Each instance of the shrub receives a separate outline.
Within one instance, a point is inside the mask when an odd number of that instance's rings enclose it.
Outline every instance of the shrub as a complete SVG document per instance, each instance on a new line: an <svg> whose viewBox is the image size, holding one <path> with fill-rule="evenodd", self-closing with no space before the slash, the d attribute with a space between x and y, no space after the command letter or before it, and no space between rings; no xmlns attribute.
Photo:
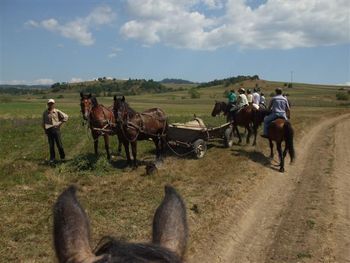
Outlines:
<svg viewBox="0 0 350 263"><path fill-rule="evenodd" d="M191 88L188 92L191 98L193 99L200 98L200 94L197 88Z"/></svg>
<svg viewBox="0 0 350 263"><path fill-rule="evenodd" d="M57 98L59 99L64 98L64 97L61 93Z"/></svg>
<svg viewBox="0 0 350 263"><path fill-rule="evenodd" d="M340 92L336 93L336 99L339 100L345 100L343 101L349 100L349 94L343 93L344 92Z"/></svg>

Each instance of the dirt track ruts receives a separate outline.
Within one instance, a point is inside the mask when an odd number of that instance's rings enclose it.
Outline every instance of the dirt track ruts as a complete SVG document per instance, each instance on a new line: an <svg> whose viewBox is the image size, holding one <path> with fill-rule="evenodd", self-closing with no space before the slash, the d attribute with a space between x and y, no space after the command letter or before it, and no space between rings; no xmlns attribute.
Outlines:
<svg viewBox="0 0 350 263"><path fill-rule="evenodd" d="M220 223L220 231L210 237L204 248L190 258L189 262L350 262L350 140L348 135L350 130L350 113L323 121L315 126L301 139L296 147L297 159L293 166L286 165L287 173L281 174L268 167L258 172L266 174L263 180L241 201L229 212L229 216Z"/></svg>

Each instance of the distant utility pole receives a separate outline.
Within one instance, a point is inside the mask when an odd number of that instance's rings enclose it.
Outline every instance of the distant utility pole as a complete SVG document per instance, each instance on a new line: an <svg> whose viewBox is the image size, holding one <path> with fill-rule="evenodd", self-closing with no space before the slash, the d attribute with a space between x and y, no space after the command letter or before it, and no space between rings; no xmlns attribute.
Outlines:
<svg viewBox="0 0 350 263"><path fill-rule="evenodd" d="M291 81L289 85L288 84L288 88L292 88L293 86L293 77L294 71L292 71L294 70L290 71L291 75Z"/></svg>

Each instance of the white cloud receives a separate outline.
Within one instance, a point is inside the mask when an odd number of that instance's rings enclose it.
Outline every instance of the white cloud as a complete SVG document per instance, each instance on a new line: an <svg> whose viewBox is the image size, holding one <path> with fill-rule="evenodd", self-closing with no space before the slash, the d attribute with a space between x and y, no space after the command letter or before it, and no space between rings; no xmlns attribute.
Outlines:
<svg viewBox="0 0 350 263"><path fill-rule="evenodd" d="M69 82L72 83L76 83L81 82L84 80L82 79L77 77L73 77Z"/></svg>
<svg viewBox="0 0 350 263"><path fill-rule="evenodd" d="M107 57L112 58L114 57L118 54L116 53L111 53L107 55L109 56Z"/></svg>
<svg viewBox="0 0 350 263"><path fill-rule="evenodd" d="M107 6L101 6L96 8L87 16L83 18L76 18L76 19L63 24L58 22L56 19L52 18L44 20L39 22L32 20L27 21L24 25L35 27L40 27L52 32L59 33L61 36L78 41L80 44L88 46L94 44L95 40L92 35L91 29L97 26L109 24L115 19L115 15L111 8Z"/></svg>
<svg viewBox="0 0 350 263"><path fill-rule="evenodd" d="M46 78L42 78L40 79L35 80L30 84L43 85L50 85L54 83L55 81L52 79Z"/></svg>
<svg viewBox="0 0 350 263"><path fill-rule="evenodd" d="M22 85L26 84L26 81L22 80L13 80L5 81L1 80L0 83L0 84L9 85Z"/></svg>
<svg viewBox="0 0 350 263"><path fill-rule="evenodd" d="M0 84L17 85L50 85L54 83L55 81L51 79L47 78L40 78L42 79L31 80L33 81L21 80L16 80L0 81Z"/></svg>
<svg viewBox="0 0 350 263"><path fill-rule="evenodd" d="M122 49L117 47L114 47L110 50L112 50L112 52L108 54L108 58L113 58L117 56L118 54L118 53L122 52Z"/></svg>
<svg viewBox="0 0 350 263"><path fill-rule="evenodd" d="M33 20L27 20L29 21L25 22L25 26L34 27L38 27L39 25L40 24Z"/></svg>
<svg viewBox="0 0 350 263"><path fill-rule="evenodd" d="M247 0L161 0L127 0L127 6L132 18L123 25L120 31L126 38L139 40L145 45L152 45L158 43L180 48L211 50L226 46L235 45L242 48L264 49L268 48L287 49L299 47L307 47L350 43L350 25L349 16L350 2L346 0L336 0L332 1L326 0L269 0L253 9L249 5ZM222 8L223 14L215 16L208 14L208 9Z"/></svg>

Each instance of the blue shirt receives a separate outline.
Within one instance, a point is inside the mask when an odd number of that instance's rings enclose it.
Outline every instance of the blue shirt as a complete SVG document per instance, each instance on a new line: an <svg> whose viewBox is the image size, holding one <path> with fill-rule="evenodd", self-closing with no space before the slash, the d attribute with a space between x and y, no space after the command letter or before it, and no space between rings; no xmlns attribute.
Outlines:
<svg viewBox="0 0 350 263"><path fill-rule="evenodd" d="M286 98L281 95L277 95L273 97L270 103L270 110L274 113L286 113L287 110L289 110L289 106L288 101Z"/></svg>

